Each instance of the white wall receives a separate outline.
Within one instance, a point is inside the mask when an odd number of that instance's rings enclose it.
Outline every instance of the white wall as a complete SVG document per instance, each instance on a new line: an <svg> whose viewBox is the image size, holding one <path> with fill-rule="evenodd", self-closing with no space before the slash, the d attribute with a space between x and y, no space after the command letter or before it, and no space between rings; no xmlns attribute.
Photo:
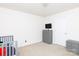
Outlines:
<svg viewBox="0 0 79 59"><path fill-rule="evenodd" d="M18 41L18 46L20 47L31 44L36 43L42 41L42 29L44 29L45 22L46 23L52 23L53 27L52 30L53 28L53 41L55 44L59 44L60 45L65 46L66 42L65 44L66 40L70 39L74 40L78 40L79 42L79 8L78 8L71 10L56 14L56 15L49 16L45 18L38 16L30 14L17 11L4 8L0 8L0 36L10 35L14 35L14 39ZM27 40L26 44L25 41L25 40Z"/></svg>
<svg viewBox="0 0 79 59"><path fill-rule="evenodd" d="M67 11L65 11L61 13L59 13L55 15L49 16L47 17L48 21L49 22L53 24L53 40L55 44L58 44L64 46L66 45L66 40L71 39L71 40L75 40L79 41L79 8L77 8Z"/></svg>
<svg viewBox="0 0 79 59"><path fill-rule="evenodd" d="M7 35L13 35L15 40L19 41L18 42L18 46L20 47L34 43L39 42L42 40L42 30L43 26L44 18L39 16L34 15L21 12L17 11L4 8L0 8L0 36L1 36L5 35L3 36ZM25 41L25 40L27 40L26 44Z"/></svg>

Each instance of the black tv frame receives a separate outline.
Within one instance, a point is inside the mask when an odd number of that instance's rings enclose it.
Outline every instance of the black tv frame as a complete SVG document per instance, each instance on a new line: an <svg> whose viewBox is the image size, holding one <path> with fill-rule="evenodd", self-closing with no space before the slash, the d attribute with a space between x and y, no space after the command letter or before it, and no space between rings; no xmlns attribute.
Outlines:
<svg viewBox="0 0 79 59"><path fill-rule="evenodd" d="M52 28L52 24L50 23L46 24L45 25L45 29L51 29Z"/></svg>

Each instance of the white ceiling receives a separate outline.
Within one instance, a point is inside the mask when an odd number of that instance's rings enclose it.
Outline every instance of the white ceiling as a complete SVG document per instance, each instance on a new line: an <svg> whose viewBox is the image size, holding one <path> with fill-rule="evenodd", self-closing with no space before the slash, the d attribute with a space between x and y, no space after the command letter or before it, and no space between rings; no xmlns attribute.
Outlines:
<svg viewBox="0 0 79 59"><path fill-rule="evenodd" d="M75 8L79 7L79 4L77 3L0 3L0 7L3 7L15 10L21 11L26 13L30 13L41 16L47 16L55 14L61 12Z"/></svg>

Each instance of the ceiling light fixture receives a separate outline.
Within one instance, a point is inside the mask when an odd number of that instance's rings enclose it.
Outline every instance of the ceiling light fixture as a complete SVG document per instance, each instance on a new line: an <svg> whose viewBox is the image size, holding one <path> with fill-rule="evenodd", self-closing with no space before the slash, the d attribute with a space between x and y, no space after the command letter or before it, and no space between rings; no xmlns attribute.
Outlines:
<svg viewBox="0 0 79 59"><path fill-rule="evenodd" d="M43 3L42 5L43 7L47 7L48 5L48 3Z"/></svg>

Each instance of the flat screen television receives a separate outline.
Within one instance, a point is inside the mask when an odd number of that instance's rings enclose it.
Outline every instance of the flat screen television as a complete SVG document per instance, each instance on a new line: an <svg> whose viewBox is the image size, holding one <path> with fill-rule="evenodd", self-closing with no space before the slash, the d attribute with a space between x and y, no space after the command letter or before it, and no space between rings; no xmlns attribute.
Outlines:
<svg viewBox="0 0 79 59"><path fill-rule="evenodd" d="M52 28L52 24L50 23L46 24L45 25L46 30L47 29L51 29Z"/></svg>

